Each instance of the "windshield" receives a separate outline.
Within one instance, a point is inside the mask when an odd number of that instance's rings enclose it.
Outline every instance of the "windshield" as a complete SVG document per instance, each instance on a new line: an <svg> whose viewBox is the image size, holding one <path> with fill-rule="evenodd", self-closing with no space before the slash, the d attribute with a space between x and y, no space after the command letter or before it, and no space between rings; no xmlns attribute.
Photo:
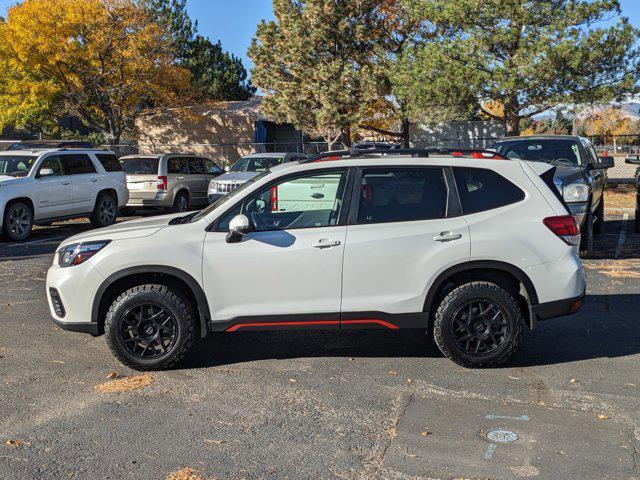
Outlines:
<svg viewBox="0 0 640 480"><path fill-rule="evenodd" d="M6 175L16 177L27 176L31 168L37 157L33 156L16 155L12 156L2 155L4 156L0 156L0 175Z"/></svg>
<svg viewBox="0 0 640 480"><path fill-rule="evenodd" d="M124 170L126 174L141 175L149 174L150 175L158 175L159 158L154 158L134 157L132 158L128 158L121 161Z"/></svg>
<svg viewBox="0 0 640 480"><path fill-rule="evenodd" d="M283 162L283 158L273 157L242 157L230 169L231 172L263 172L274 166L275 166Z"/></svg>
<svg viewBox="0 0 640 480"><path fill-rule="evenodd" d="M542 162L553 164L561 164L571 166L577 166L582 165L578 144L575 140L543 140L523 139L521 140L511 140L496 143L493 148L500 154L508 158Z"/></svg>
<svg viewBox="0 0 640 480"><path fill-rule="evenodd" d="M233 199L236 196L252 185L254 183L262 178L272 172L268 171L254 177L242 184L237 188L219 199L210 205L206 208L197 213L191 220L193 222L197 221L203 218L208 215L212 211Z"/></svg>

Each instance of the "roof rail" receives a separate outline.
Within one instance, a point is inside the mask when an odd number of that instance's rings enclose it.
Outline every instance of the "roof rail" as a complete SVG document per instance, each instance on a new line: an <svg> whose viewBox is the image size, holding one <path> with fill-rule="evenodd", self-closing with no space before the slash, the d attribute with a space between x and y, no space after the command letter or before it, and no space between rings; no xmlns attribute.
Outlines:
<svg viewBox="0 0 640 480"><path fill-rule="evenodd" d="M508 158L493 150L477 149L462 149L436 146L417 149L361 149L353 148L349 150L331 151L322 153L311 157L300 163L310 163L314 162L339 160L348 158L352 159L361 158L365 158L372 155L387 156L394 156L409 155L414 158L427 158L431 155L450 155L454 157L467 157L481 159L486 159L507 160Z"/></svg>

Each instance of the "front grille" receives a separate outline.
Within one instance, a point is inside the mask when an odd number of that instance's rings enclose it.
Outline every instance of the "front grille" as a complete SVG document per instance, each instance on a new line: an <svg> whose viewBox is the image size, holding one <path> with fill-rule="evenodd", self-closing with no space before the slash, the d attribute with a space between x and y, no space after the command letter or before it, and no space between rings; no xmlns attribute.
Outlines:
<svg viewBox="0 0 640 480"><path fill-rule="evenodd" d="M222 193L229 193L237 188L242 184L238 182L217 182L215 183L214 183L213 187L217 192Z"/></svg>
<svg viewBox="0 0 640 480"><path fill-rule="evenodd" d="M50 287L49 291L52 302L53 307L56 315L61 318L65 318L66 312L59 294L55 288Z"/></svg>

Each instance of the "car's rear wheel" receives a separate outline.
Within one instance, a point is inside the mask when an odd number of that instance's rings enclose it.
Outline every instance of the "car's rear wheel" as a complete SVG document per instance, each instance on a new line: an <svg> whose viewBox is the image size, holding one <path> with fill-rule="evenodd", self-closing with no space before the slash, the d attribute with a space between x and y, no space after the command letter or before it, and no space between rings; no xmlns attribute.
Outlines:
<svg viewBox="0 0 640 480"><path fill-rule="evenodd" d="M580 245L579 249L580 257L586 259L591 258L593 254L593 245L594 229L593 214L590 207L586 216L584 225L581 230L581 238Z"/></svg>
<svg viewBox="0 0 640 480"><path fill-rule="evenodd" d="M107 343L112 352L122 363L131 368L139 370L156 370L170 368L181 362L196 341L196 321L193 308L182 293L161 285L148 284L131 288L116 298L109 309L105 321L105 330Z"/></svg>
<svg viewBox="0 0 640 480"><path fill-rule="evenodd" d="M512 294L494 283L483 281L473 281L457 287L447 294L436 311L434 325L434 339L442 353L457 364L471 368L497 366L507 362L513 355L519 343L524 322L522 312Z"/></svg>
<svg viewBox="0 0 640 480"><path fill-rule="evenodd" d="M596 217L593 228L593 234L599 234L603 233L604 227L604 219L605 215L604 202L604 197L600 199L600 203L596 210Z"/></svg>
<svg viewBox="0 0 640 480"><path fill-rule="evenodd" d="M33 213L30 207L23 202L18 201L10 204L5 208L5 212L3 220L3 226L2 230L4 235L12 241L21 241L25 240L30 236L33 226Z"/></svg>
<svg viewBox="0 0 640 480"><path fill-rule="evenodd" d="M182 191L176 195L172 209L172 212L177 213L184 212L188 210L189 206L189 197L187 193Z"/></svg>
<svg viewBox="0 0 640 480"><path fill-rule="evenodd" d="M106 227L114 224L117 219L118 210L116 201L111 194L105 193L100 193L97 198L94 210L90 218L90 220L93 226L99 228Z"/></svg>

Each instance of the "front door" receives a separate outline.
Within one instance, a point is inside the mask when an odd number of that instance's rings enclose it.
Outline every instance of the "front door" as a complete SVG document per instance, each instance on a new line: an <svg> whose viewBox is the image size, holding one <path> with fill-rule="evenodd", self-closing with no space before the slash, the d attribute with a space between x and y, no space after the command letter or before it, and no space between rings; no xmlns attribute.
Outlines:
<svg viewBox="0 0 640 480"><path fill-rule="evenodd" d="M203 258L203 278L207 296L212 299L212 319L224 328L233 330L263 328L298 327L338 328L342 279L342 264L345 245L346 229L341 220L342 208L347 176L346 170L332 170L305 174L278 181L244 200L221 218L215 231L206 234ZM254 231L244 236L239 243L226 243L229 221L241 212L251 220Z"/></svg>
<svg viewBox="0 0 640 480"><path fill-rule="evenodd" d="M343 328L353 328L359 325L352 318L376 318L390 321L382 324L388 328L401 327L426 327L426 316L422 315L427 287L444 268L469 261L470 253L469 227L463 217L448 215L449 191L443 169L439 167L383 167L363 169L359 187L359 200L354 206L358 212L352 216L347 232L343 279L342 310Z"/></svg>
<svg viewBox="0 0 640 480"><path fill-rule="evenodd" d="M61 164L59 155L53 155L45 158L40 165L36 173L35 179L37 186L35 190L37 208L35 219L38 220L68 215L72 207L72 188L70 176L64 174Z"/></svg>

